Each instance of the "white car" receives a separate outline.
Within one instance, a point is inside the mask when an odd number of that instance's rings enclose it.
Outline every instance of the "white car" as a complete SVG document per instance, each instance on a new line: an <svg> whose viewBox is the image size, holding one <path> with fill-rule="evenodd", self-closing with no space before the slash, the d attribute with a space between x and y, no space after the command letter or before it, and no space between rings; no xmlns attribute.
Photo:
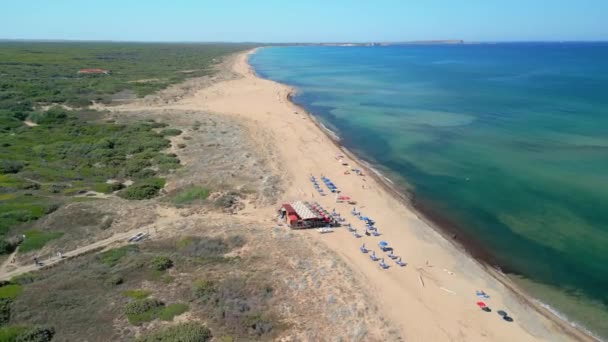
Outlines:
<svg viewBox="0 0 608 342"><path fill-rule="evenodd" d="M146 235L145 233L141 232L133 236L128 239L128 242L137 242L143 239Z"/></svg>

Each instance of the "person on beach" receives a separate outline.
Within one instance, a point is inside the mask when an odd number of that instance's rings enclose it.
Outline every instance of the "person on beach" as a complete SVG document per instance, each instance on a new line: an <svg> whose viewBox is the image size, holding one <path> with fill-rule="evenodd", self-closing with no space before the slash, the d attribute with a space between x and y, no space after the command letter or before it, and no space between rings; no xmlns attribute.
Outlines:
<svg viewBox="0 0 608 342"><path fill-rule="evenodd" d="M36 257L32 258L34 259L35 266L38 266L39 264L38 258Z"/></svg>

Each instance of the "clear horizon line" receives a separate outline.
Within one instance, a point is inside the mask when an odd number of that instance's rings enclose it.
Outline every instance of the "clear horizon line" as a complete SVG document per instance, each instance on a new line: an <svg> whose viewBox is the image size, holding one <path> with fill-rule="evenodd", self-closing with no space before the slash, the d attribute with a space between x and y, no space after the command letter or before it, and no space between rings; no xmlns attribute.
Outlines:
<svg viewBox="0 0 608 342"><path fill-rule="evenodd" d="M173 43L177 44L181 43L200 44L260 44L273 45L324 44L401 44L427 42L460 42L465 44L502 43L608 43L608 39L602 40L585 39L571 40L559 40L555 39L545 40L473 40L469 41L461 39L433 39L394 41L317 41L293 41L289 42L251 41L191 40L160 40L156 41L152 40L123 40L101 39L48 39L44 38L40 39L36 38L0 38L0 42L95 42L118 43L165 43L169 44Z"/></svg>

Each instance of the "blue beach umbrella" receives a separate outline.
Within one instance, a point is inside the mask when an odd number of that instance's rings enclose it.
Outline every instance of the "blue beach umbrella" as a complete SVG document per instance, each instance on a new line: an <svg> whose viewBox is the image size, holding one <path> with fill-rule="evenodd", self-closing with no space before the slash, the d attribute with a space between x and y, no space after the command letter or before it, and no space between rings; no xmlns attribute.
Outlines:
<svg viewBox="0 0 608 342"><path fill-rule="evenodd" d="M388 246L388 243L385 241L380 241L378 244L379 246L384 247Z"/></svg>

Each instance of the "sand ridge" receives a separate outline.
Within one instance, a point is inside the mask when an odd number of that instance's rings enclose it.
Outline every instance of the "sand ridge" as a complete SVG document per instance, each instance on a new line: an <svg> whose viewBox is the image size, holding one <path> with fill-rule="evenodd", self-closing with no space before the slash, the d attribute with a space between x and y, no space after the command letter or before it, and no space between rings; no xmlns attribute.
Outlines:
<svg viewBox="0 0 608 342"><path fill-rule="evenodd" d="M349 214L352 206L347 204L336 204L333 196L320 197L314 190L309 180L310 175L328 177L347 195L358 201L357 208L364 214L373 218L382 236L357 239L342 228L331 234L318 234L315 230L295 232L326 246L342 258L370 293L383 315L397 328L403 339L441 341L455 340L466 341L486 340L507 341L524 341L541 340L562 341L587 338L569 326L551 320L489 273L483 265L472 259L426 223L410 208L397 200L373 178L344 173L345 168L335 157L343 153L303 110L288 100L294 89L278 83L257 77L248 64L249 51L228 59L229 66L236 77L231 77L190 92L174 101L164 101L160 106L167 109L200 110L233 117L247 127L252 140L261 153L270 154L268 167L282 176L285 190L279 202L298 200L316 201L329 210L335 209L361 232L364 224ZM389 258L384 259L393 267L384 271L358 250L361 243L381 254L376 245L379 240L387 240L408 265L399 269ZM258 208L247 215L266 223L274 216L280 202ZM475 304L480 299L475 296L475 290L483 290L492 297L485 301L492 309L491 313L482 312ZM501 309L506 311L516 320L511 323L503 322L495 312ZM349 167L363 167L356 160L346 157ZM141 104L134 103L121 109L142 109Z"/></svg>

